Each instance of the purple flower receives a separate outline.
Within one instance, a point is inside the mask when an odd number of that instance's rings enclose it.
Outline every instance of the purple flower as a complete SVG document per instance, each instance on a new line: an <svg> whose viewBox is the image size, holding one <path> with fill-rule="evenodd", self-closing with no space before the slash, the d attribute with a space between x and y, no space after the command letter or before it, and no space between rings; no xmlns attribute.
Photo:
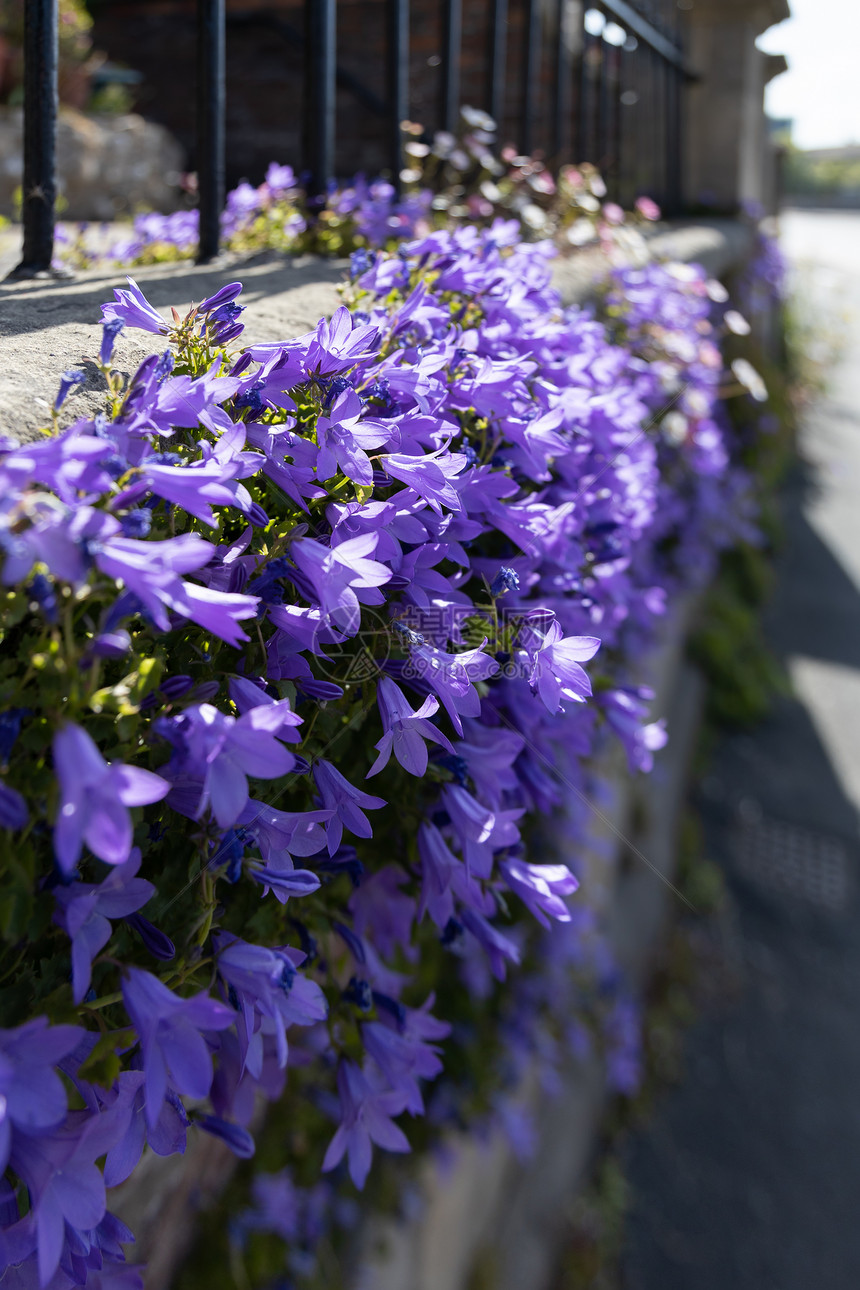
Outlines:
<svg viewBox="0 0 860 1290"><path fill-rule="evenodd" d="M343 1058L338 1066L337 1081L342 1120L328 1147L322 1167L324 1172L332 1171L347 1153L350 1177L359 1189L363 1188L372 1160L372 1143L392 1152L408 1153L411 1149L405 1136L390 1118L405 1110L407 1098L403 1092L389 1089L378 1091L354 1062Z"/></svg>
<svg viewBox="0 0 860 1290"><path fill-rule="evenodd" d="M26 803L21 794L7 785L0 782L0 827L10 830L17 830L25 827L29 818L29 814Z"/></svg>
<svg viewBox="0 0 860 1290"><path fill-rule="evenodd" d="M562 698L582 702L591 692L591 682L580 664L590 660L600 647L600 639L587 636L563 638L561 625L556 620L551 625L538 649L533 654L529 679L532 688L540 697L549 712L553 714L560 710Z"/></svg>
<svg viewBox="0 0 860 1290"><path fill-rule="evenodd" d="M65 1086L53 1067L76 1048L84 1033L79 1027L67 1025L50 1026L47 1017L38 1017L15 1029L0 1030L0 1178L8 1163L13 1130L37 1134L59 1126L65 1117L67 1108Z"/></svg>
<svg viewBox="0 0 860 1290"><path fill-rule="evenodd" d="M501 862L499 868L508 885L524 902L538 921L545 927L550 926L546 913L562 922L570 922L571 915L564 898L577 890L579 882L565 865L529 864L514 857Z"/></svg>
<svg viewBox="0 0 860 1290"><path fill-rule="evenodd" d="M190 707L178 717L159 720L156 730L174 744L174 755L162 771L176 781L185 801L189 790L196 789L197 801L193 808L194 818L200 818L208 807L221 827L228 828L238 820L249 800L247 776L268 779L277 778L290 772L295 764L295 758L277 739L285 724L291 733L290 718L294 716L287 701L251 707L238 718L223 713L208 703Z"/></svg>
<svg viewBox="0 0 860 1290"><path fill-rule="evenodd" d="M102 305L102 318L104 323L118 320L129 326L156 334L166 334L169 330L168 324L146 299L138 285L131 277L127 277L130 290L114 289L115 301Z"/></svg>
<svg viewBox="0 0 860 1290"><path fill-rule="evenodd" d="M329 854L333 856L340 846L344 826L357 836L367 838L372 836L372 828L361 807L369 809L378 809L386 805L385 800L363 792L349 783L331 763L320 759L314 764L313 773L325 809L334 813L326 825L327 842Z"/></svg>
<svg viewBox="0 0 860 1290"><path fill-rule="evenodd" d="M459 495L451 481L468 465L466 455L452 453L446 448L440 448L433 452L417 456L402 454L390 454L382 456L381 463L387 474L408 485L412 490L425 499L434 510L441 516L443 505L454 511L462 509Z"/></svg>
<svg viewBox="0 0 860 1290"><path fill-rule="evenodd" d="M274 732L281 741L289 743L301 743L301 736L295 728L303 724L303 718L292 711L288 700L277 700L252 680L242 677L234 676L228 680L229 695L242 715L253 708L274 706L281 715L278 729Z"/></svg>
<svg viewBox="0 0 860 1290"><path fill-rule="evenodd" d="M194 1124L201 1129L225 1142L232 1152L240 1159L251 1159L255 1153L255 1145L254 1140L250 1133L241 1126L223 1119L217 1116L206 1114L197 1114L194 1119Z"/></svg>
<svg viewBox="0 0 860 1290"><path fill-rule="evenodd" d="M262 885L264 897L271 890L280 904L285 904L292 896L304 896L318 890L321 884L318 876L309 870L295 869L291 866L274 869L267 867L251 867L248 872L250 877Z"/></svg>
<svg viewBox="0 0 860 1290"><path fill-rule="evenodd" d="M411 664L427 686L441 699L458 734L463 735L462 717L480 715L481 701L474 683L485 679L499 671L499 663L484 652L486 639L478 647L453 654L424 645L413 648Z"/></svg>
<svg viewBox="0 0 860 1290"><path fill-rule="evenodd" d="M271 1034L275 1035L278 1063L283 1068L287 1061L286 1028L293 1024L307 1026L326 1019L328 1010L326 1000L319 986L296 971L304 956L301 952L284 949L269 949L246 942L225 933L219 933L215 939L219 975L235 992L242 1019L240 1034L244 1060L249 1062L252 1073L259 1075L262 1064L262 1044L254 1045L255 1035Z"/></svg>
<svg viewBox="0 0 860 1290"><path fill-rule="evenodd" d="M370 420L360 421L363 410L361 401L354 390L348 389L337 398L328 416L319 416L317 423L317 441L320 449L316 465L319 480L327 480L334 476L339 468L346 477L361 485L370 485L373 481L373 468L365 450L380 447L391 438L392 428Z"/></svg>
<svg viewBox="0 0 860 1290"><path fill-rule="evenodd" d="M332 819L333 811L285 812L250 798L238 821L246 836L257 845L263 858L272 870L292 869L292 855L313 856L323 849L326 840L322 825Z"/></svg>
<svg viewBox="0 0 860 1290"><path fill-rule="evenodd" d="M58 411L64 402L70 391L76 386L85 383L86 379L86 375L83 371L77 370L68 370L61 378L58 392L54 402L54 411Z"/></svg>
<svg viewBox="0 0 860 1290"><path fill-rule="evenodd" d="M367 775L368 779L380 772L387 764L393 751L398 762L410 773L420 777L426 773L428 761L426 739L439 744L452 754L453 747L447 737L435 727L429 719L439 708L438 700L429 695L417 710L413 711L408 701L398 686L387 677L382 677L378 684L377 699L384 732L382 738L374 745L380 753Z"/></svg>
<svg viewBox="0 0 860 1290"><path fill-rule="evenodd" d="M201 460L175 465L147 461L142 464L140 478L155 495L173 503L213 527L217 527L217 521L212 506L230 506L249 516L254 506L248 490L238 481L257 472L264 459L256 453L242 451L245 440L244 430L238 425L233 431L224 431L214 449L208 446Z"/></svg>
<svg viewBox="0 0 860 1290"><path fill-rule="evenodd" d="M210 1089L213 1075L211 1052L201 1031L225 1029L234 1023L236 1015L232 1009L210 998L204 991L185 1000L176 995L154 976L137 968L129 968L124 976L122 990L125 1006L140 1039L145 1077L145 1110L147 1122L151 1129L157 1123L170 1084L180 1094L197 1099L205 1097Z"/></svg>
<svg viewBox="0 0 860 1290"><path fill-rule="evenodd" d="M211 296L204 299L197 308L198 314L204 314L216 311L226 305L234 302L244 289L242 283L237 281L223 286Z"/></svg>
<svg viewBox="0 0 860 1290"><path fill-rule="evenodd" d="M405 1107L411 1114L423 1114L424 1107L418 1079L434 1079L443 1069L438 1045L427 1041L446 1037L450 1032L450 1026L428 1013L433 1001L432 995L421 1009L402 1008L397 1021L381 1009L381 1021L364 1023L361 1027L362 1039L366 1050L382 1071L393 1089L402 1093L407 1099Z"/></svg>
<svg viewBox="0 0 860 1290"><path fill-rule="evenodd" d="M38 1246L38 1265L40 1284L45 1287L59 1266L66 1238L66 1226L84 1233L96 1228L105 1216L106 1200L104 1178L94 1161L109 1148L117 1126L110 1116L80 1112L73 1114L60 1130L16 1143L12 1156L12 1165L24 1180L33 1198Z"/></svg>
<svg viewBox="0 0 860 1290"><path fill-rule="evenodd" d="M112 1107L115 1102L127 1108L128 1114L123 1133L115 1141L107 1153L104 1169L105 1184L109 1187L118 1185L130 1176L140 1159L144 1146L147 1142L154 1153L160 1156L184 1153L186 1145L186 1132L190 1122L179 1097L169 1088L159 1116L153 1126L148 1125L145 1110L144 1072L139 1069L121 1072L115 1087L105 1101Z"/></svg>
<svg viewBox="0 0 860 1290"><path fill-rule="evenodd" d="M295 174L291 166L271 162L267 169L264 182L273 194L279 194L287 192L296 186Z"/></svg>
<svg viewBox="0 0 860 1290"><path fill-rule="evenodd" d="M500 982L506 980L506 968L508 963L520 964L520 951L511 939L503 934L482 915L473 909L464 908L461 915L463 924L481 945L487 954L493 974Z"/></svg>
<svg viewBox="0 0 860 1290"><path fill-rule="evenodd" d="M438 928L443 929L454 914L453 892L464 869L462 862L452 853L436 825L426 820L419 825L418 846L422 872L422 888L418 914L419 921L427 911Z"/></svg>
<svg viewBox="0 0 860 1290"><path fill-rule="evenodd" d="M94 854L109 864L122 865L129 859L132 843L132 826L128 808L156 803L167 795L171 786L162 778L145 770L118 762L107 763L90 736L78 726L69 723L58 731L53 740L54 765L60 788L60 802L54 826L54 849L57 860L64 873L71 873L78 861L84 841Z"/></svg>
<svg viewBox="0 0 860 1290"><path fill-rule="evenodd" d="M510 591L519 591L520 582L516 571L506 566L501 566L498 572L490 585L490 594L494 597L499 597Z"/></svg>
<svg viewBox="0 0 860 1290"><path fill-rule="evenodd" d="M399 945L407 955L411 957L411 938L416 909L415 899L399 890L408 879L403 870L392 865L385 865L382 869L361 878L350 898L349 905L357 935L361 937L370 936L383 958L390 959Z"/></svg>
<svg viewBox="0 0 860 1290"><path fill-rule="evenodd" d="M108 365L112 357L116 338L125 326L124 320L118 316L104 320L99 355L100 363L104 366Z"/></svg>
<svg viewBox="0 0 860 1290"><path fill-rule="evenodd" d="M73 996L76 1004L82 1001L90 985L92 960L108 942L112 933L110 919L122 918L134 913L147 903L156 892L153 884L136 876L141 862L140 850L135 849L128 860L111 871L101 884L75 883L69 886L58 886L55 890L57 905L54 918L71 938Z"/></svg>
<svg viewBox="0 0 860 1290"><path fill-rule="evenodd" d="M351 367L358 361L372 353L378 342L379 329L376 325L358 323L345 306L339 306L330 320L322 319L318 324L315 333L307 352L307 370L324 376Z"/></svg>
<svg viewBox="0 0 860 1290"><path fill-rule="evenodd" d="M383 600L378 588L390 580L392 572L381 563L369 558L375 551L380 537L376 532L343 541L337 547L327 548L308 538L299 539L292 544L292 556L299 570L307 578L324 613L331 618L337 617L336 627L343 632L353 635L360 625L360 603L381 604ZM282 626L287 625L274 613L272 618Z"/></svg>
<svg viewBox="0 0 860 1290"><path fill-rule="evenodd" d="M121 581L142 603L160 630L167 631L170 625L167 609L188 618L228 643L236 646L248 638L238 627L238 621L255 616L258 604L256 597L218 591L184 581L180 575L200 568L212 558L213 546L195 534L184 534L164 541L145 541L115 537L106 542L95 555L96 565L107 575Z"/></svg>

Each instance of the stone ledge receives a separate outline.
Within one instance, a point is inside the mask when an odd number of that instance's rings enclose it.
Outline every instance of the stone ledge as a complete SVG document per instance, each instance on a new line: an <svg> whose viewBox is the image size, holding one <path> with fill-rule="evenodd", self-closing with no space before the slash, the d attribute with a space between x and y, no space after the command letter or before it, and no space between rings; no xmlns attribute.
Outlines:
<svg viewBox="0 0 860 1290"><path fill-rule="evenodd" d="M0 376L0 431L26 442L38 437L39 428L50 423L50 410L62 371L78 367L87 372L87 381L70 395L63 410L64 424L103 409L103 380L92 362L101 343L100 304L112 298L112 288L126 286L124 273L92 271L69 281L0 282L0 331L4 360ZM290 338L312 329L322 315L330 315L340 302L336 284L343 280L345 262L307 257L287 262L282 256L266 255L243 260L226 258L216 266L197 266L184 263L139 268L134 273L151 302L164 313L174 304L181 310L212 293L233 277L241 277L245 287L243 298L247 305L245 338L250 343ZM118 340L115 357L119 369L131 373L146 356L163 346L163 340L139 331L126 330Z"/></svg>
<svg viewBox="0 0 860 1290"><path fill-rule="evenodd" d="M125 285L125 273L95 269L68 281L0 282L0 330L4 359L0 377L0 431L26 442L38 437L39 428L50 422L50 410L62 371L82 367L89 379L71 394L64 409L64 424L102 409L102 379L92 363L100 344L99 305L110 298L114 287ZM247 258L225 256L216 266L197 266L183 262L136 269L134 275L154 304L163 311L202 299L235 276L244 282L246 338L249 343L291 338L312 328L321 316L332 313L339 303L337 284L343 280L346 261L306 257L290 260L271 252ZM708 221L688 221L656 232L648 241L654 255L702 264L712 276L721 276L743 262L753 245L750 227L729 219ZM553 277L566 305L585 302L605 269L605 261L598 251L589 250L555 263ZM158 338L127 330L117 343L117 362L129 373L159 344ZM0 273L9 271L17 260L17 249L7 238L5 252L0 251Z"/></svg>

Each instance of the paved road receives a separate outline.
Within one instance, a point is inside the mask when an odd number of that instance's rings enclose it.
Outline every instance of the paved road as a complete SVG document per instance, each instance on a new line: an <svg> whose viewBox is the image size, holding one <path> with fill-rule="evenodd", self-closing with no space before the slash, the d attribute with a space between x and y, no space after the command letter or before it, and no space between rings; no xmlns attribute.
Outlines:
<svg viewBox="0 0 860 1290"><path fill-rule="evenodd" d="M860 213L790 212L782 227L803 307L839 333L843 346L827 396L808 417L800 442L803 461L786 494L788 543L780 562L778 589L766 621L770 642L787 666L795 691L754 734L723 739L701 791L700 803L709 855L724 867L732 904L723 928L726 953L741 985L738 997L701 1018L688 1036L685 1080L664 1097L649 1128L631 1143L627 1161L634 1194L624 1268L624 1290L856 1290L860 1285L860 769Z"/></svg>

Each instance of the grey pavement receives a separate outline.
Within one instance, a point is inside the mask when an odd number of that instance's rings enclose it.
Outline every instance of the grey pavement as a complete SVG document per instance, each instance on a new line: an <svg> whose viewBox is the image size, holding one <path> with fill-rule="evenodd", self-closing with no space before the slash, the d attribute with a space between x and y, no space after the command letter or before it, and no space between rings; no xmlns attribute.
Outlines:
<svg viewBox="0 0 860 1290"><path fill-rule="evenodd" d="M755 732L721 739L697 797L709 856L721 863L730 899L718 933L736 991L703 1014L687 1036L685 1078L659 1101L653 1120L627 1146L627 1166L633 1193L623 1265L623 1290L853 1290L860 1285L860 789L860 213L788 212L782 226L802 309L839 332L843 348L826 396L808 413L801 437L801 461L785 493L786 548L780 557L777 590L766 623L770 644L785 663L794 691Z"/></svg>

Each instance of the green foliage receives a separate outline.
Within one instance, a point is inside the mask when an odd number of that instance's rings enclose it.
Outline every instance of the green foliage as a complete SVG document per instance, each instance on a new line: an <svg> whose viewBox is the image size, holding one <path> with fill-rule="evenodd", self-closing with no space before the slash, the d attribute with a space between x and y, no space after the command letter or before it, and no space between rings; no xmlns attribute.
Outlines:
<svg viewBox="0 0 860 1290"><path fill-rule="evenodd" d="M792 146L786 150L783 173L785 189L790 194L825 197L845 194L860 195L860 150L853 149L854 155L838 156L822 156L808 153Z"/></svg>

